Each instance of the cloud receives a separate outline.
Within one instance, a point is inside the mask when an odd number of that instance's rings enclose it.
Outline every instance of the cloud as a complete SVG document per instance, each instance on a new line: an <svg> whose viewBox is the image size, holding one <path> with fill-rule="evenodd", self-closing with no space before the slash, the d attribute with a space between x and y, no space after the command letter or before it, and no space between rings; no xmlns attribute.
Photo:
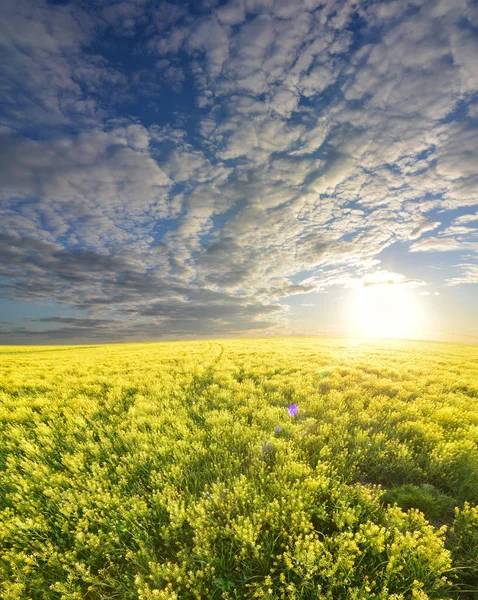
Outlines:
<svg viewBox="0 0 478 600"><path fill-rule="evenodd" d="M445 282L449 286L456 286L464 284L478 284L478 265L476 264L465 263L465 264L456 265L460 271L460 275L449 279Z"/></svg>
<svg viewBox="0 0 478 600"><path fill-rule="evenodd" d="M85 328L91 329L104 328L103 337L109 337L110 331L125 336L130 327L139 323L139 332L146 336L150 325L156 331L174 332L174 324L187 319L191 333L209 321L214 323L214 330L226 332L244 328L267 328L275 324L267 319L281 311L281 307L244 295L232 295L182 283L179 279L169 278L165 279L142 263L141 256L101 254L83 249L64 250L58 245L17 236L0 235L0 253L6 260L0 271L0 277L4 279L3 293L5 297L25 300L52 301L64 303L74 308L94 313L106 314L108 317L51 317L31 318L30 322L68 326L68 332L79 329L82 336ZM142 318L149 318L149 323L141 323Z"/></svg>
<svg viewBox="0 0 478 600"><path fill-rule="evenodd" d="M242 23L245 19L245 8L244 3L240 0L233 0L222 6L217 10L216 15L220 23L224 25L238 25Z"/></svg>
<svg viewBox="0 0 478 600"><path fill-rule="evenodd" d="M28 319L28 321L36 323L51 323L84 328L84 327L91 328L95 328L108 326L114 323L114 320L106 319L75 318L71 317L63 317L57 316L55 317L33 317Z"/></svg>
<svg viewBox="0 0 478 600"><path fill-rule="evenodd" d="M457 226L461 226L465 225L468 226L472 223L475 228L478 227L478 212L473 213L475 214L467 214L456 217L453 222L453 225Z"/></svg>
<svg viewBox="0 0 478 600"><path fill-rule="evenodd" d="M166 195L172 181L152 157L148 149L150 138L146 129L140 125L131 124L104 131L92 130L73 137L37 141L24 138L5 128L0 134L0 158L3 167L0 178L3 207L0 211L7 220L0 225L6 231L13 230L28 235L44 230L44 237L51 240L66 236L70 243L82 243L99 246L110 241L122 242L137 237L138 231L127 232L131 224L146 225L153 216L168 217ZM10 222L16 223L17 227L11 227Z"/></svg>
<svg viewBox="0 0 478 600"><path fill-rule="evenodd" d="M438 238L436 237L429 237L413 244L410 249L411 252L417 252L436 251L441 252L463 250L469 249L474 250L478 250L478 244L475 243L461 242L457 239L449 237Z"/></svg>
<svg viewBox="0 0 478 600"><path fill-rule="evenodd" d="M207 63L207 70L210 77L217 77L221 72L224 64L228 57L229 51L229 40L227 27L221 24L218 20L213 17L200 22L197 25L188 36L185 47L189 52L200 51L205 52Z"/></svg>
<svg viewBox="0 0 478 600"><path fill-rule="evenodd" d="M421 280L385 270L380 263L384 252L423 252L423 262L441 260L425 252L462 253L478 251L476 227L478 137L477 128L476 12L470 2L383 2L244 0L192 4L159 2L51 3L7 0L1 29L5 51L0 90L5 109L0 128L2 262L3 296L13 299L54 300L79 311L71 321L37 321L35 326L58 330L51 336L109 329L121 338L136 319L146 319L155 333L221 332L274 328L284 316L278 304L280 298L358 281L365 285L424 285ZM469 263L462 262L445 275L449 285L475 281ZM137 336L148 330L138 324ZM128 61L119 49L128 48Z"/></svg>
<svg viewBox="0 0 478 600"><path fill-rule="evenodd" d="M400 285L408 287L414 287L426 285L424 281L417 279L406 278L404 275L383 270L379 270L369 274L362 278L362 287L371 287L379 285Z"/></svg>
<svg viewBox="0 0 478 600"><path fill-rule="evenodd" d="M147 23L147 18L145 12L145 6L149 0L128 0L128 2L112 2L107 4L102 9L99 16L103 19L108 26L112 27L117 35L120 34L129 37L135 34L137 26L143 24Z"/></svg>
<svg viewBox="0 0 478 600"><path fill-rule="evenodd" d="M2 22L0 26L1 46L5 57L0 67L1 82L0 91L2 100L4 123L23 132L39 132L48 128L52 130L83 127L93 123L99 123L106 113L99 98L125 83L125 77L102 57L94 53L84 53L83 49L93 42L100 25L93 12L83 9L78 3L66 4L55 4L42 1L34 2L27 0L6 0L2 4Z"/></svg>

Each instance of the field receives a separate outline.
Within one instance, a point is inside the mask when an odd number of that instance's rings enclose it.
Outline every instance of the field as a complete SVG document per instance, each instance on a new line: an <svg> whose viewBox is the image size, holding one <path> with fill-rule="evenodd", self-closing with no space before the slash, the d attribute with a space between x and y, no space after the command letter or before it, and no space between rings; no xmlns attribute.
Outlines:
<svg viewBox="0 0 478 600"><path fill-rule="evenodd" d="M6 600L45 599L85 600L106 599L335 599L478 598L478 346L412 342L350 343L343 339L287 338L71 347L0 347L0 597ZM287 407L296 404L299 412L291 417Z"/></svg>

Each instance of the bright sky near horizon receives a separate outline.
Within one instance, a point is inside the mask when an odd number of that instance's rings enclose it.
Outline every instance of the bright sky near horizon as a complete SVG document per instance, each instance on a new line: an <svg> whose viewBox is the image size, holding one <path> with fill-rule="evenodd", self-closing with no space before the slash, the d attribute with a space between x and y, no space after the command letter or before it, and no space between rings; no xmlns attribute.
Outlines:
<svg viewBox="0 0 478 600"><path fill-rule="evenodd" d="M478 342L478 3L473 0L196 0L189 2L82 0L73 1L3 0L0 44L0 343L72 343L231 336L309 334L407 337Z"/></svg>

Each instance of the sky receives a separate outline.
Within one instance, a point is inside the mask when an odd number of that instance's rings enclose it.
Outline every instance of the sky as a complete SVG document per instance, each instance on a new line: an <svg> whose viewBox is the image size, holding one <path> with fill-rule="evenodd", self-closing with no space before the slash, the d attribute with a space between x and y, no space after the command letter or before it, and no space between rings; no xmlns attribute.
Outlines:
<svg viewBox="0 0 478 600"><path fill-rule="evenodd" d="M291 335L352 335L389 331L401 337L478 343L478 3L471 0L196 0L189 2L82 0L71 1L3 0L0 34L0 344L89 343L213 337Z"/></svg>

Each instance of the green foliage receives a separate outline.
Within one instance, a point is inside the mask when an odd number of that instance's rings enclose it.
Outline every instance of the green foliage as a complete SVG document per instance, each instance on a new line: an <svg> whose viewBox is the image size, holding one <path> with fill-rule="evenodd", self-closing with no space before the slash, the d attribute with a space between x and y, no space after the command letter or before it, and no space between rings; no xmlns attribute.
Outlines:
<svg viewBox="0 0 478 600"><path fill-rule="evenodd" d="M443 521L450 517L453 513L454 499L442 493L430 484L422 484L420 487L412 484L408 484L387 490L382 499L387 504L396 504L404 510L415 508L421 511L429 520L438 521Z"/></svg>
<svg viewBox="0 0 478 600"><path fill-rule="evenodd" d="M457 570L457 574L455 577L459 586L466 590L470 590L478 596L478 506L472 506L466 501L463 507L455 509L455 519L450 534L450 546L452 550L453 563Z"/></svg>
<svg viewBox="0 0 478 600"><path fill-rule="evenodd" d="M9 600L185 599L355 599L464 598L478 579L478 474L477 349L470 346L409 342L350 344L346 341L301 338L72 347L0 347L0 597ZM299 405L298 416L287 415L289 404Z"/></svg>

